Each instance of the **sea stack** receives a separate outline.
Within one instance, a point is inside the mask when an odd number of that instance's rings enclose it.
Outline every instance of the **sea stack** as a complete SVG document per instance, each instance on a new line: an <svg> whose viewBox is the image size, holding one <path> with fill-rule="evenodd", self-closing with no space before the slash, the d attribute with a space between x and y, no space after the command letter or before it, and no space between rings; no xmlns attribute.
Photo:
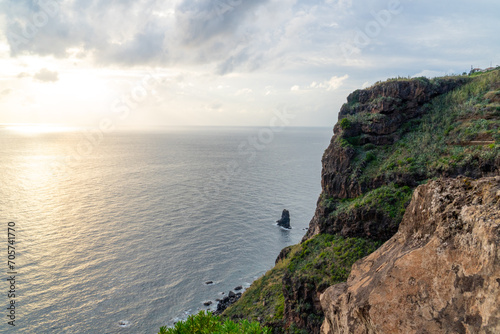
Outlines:
<svg viewBox="0 0 500 334"><path fill-rule="evenodd" d="M277 220L278 225L284 228L291 229L290 222L290 214L288 210L284 209L282 213L281 219Z"/></svg>

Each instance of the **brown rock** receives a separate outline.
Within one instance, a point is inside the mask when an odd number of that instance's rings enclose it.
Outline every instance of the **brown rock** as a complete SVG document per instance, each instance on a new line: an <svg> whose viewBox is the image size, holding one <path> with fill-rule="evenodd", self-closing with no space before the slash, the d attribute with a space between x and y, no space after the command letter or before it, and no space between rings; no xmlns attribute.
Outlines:
<svg viewBox="0 0 500 334"><path fill-rule="evenodd" d="M398 232L378 250L355 264L347 282L330 287L321 296L321 304L325 314L322 333L483 333L500 333L500 177L490 177L474 181L464 178L433 181L416 189Z"/></svg>

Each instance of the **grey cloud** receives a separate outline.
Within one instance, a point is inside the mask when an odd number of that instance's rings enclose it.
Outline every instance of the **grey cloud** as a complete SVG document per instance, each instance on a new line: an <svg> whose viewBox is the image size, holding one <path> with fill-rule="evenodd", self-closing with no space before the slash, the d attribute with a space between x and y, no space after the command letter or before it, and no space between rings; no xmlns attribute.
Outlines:
<svg viewBox="0 0 500 334"><path fill-rule="evenodd" d="M66 57L66 49L77 47L82 50L81 54L94 57L95 61L101 64L154 65L219 63L219 73L226 73L239 67L242 61L251 62L255 57L248 55L249 51L242 52L241 49L255 40L259 31L259 26L252 26L257 8L274 0L183 0L175 7L175 15L163 16L157 14L168 9L174 14L174 10L160 0L123 0L119 1L77 0L73 2L57 2L53 0L41 0L45 5L41 6L34 0L12 1L4 7L7 14L5 31L7 39L11 47L11 56L17 56L25 53ZM47 3L51 4L50 10L46 10ZM246 68L257 67L253 65L245 65ZM257 47L251 52L260 52Z"/></svg>
<svg viewBox="0 0 500 334"><path fill-rule="evenodd" d="M34 79L43 82L55 82L59 80L58 73L54 71L51 71L45 68L43 68L33 76Z"/></svg>
<svg viewBox="0 0 500 334"><path fill-rule="evenodd" d="M104 49L98 50L97 53L100 61L107 63L115 63L131 65L140 64L157 63L166 62L168 57L168 52L164 45L165 32L161 28L151 24L150 26L142 31L137 32L133 38L125 43L118 45L113 45Z"/></svg>
<svg viewBox="0 0 500 334"><path fill-rule="evenodd" d="M203 44L209 42L214 38L227 37L235 34L243 23L254 15L253 10L259 6L267 3L271 0L222 0L218 1L206 0L185 0L176 7L177 20L180 30L182 41L187 44L198 43Z"/></svg>
<svg viewBox="0 0 500 334"><path fill-rule="evenodd" d="M350 58L359 58L361 62L380 69L419 63L416 72L429 67L426 62L444 63L448 58L458 62L475 61L485 53L477 49L489 50L488 61L495 61L498 21L496 15L500 9L500 4L481 2L473 4L466 0L457 0L453 6L429 0L418 1L400 0L402 14L392 15L389 22L383 23L384 17L376 17L377 12L388 9L389 0L360 1L342 0L179 0L177 5L159 0L76 0L72 1L40 0L44 3L58 3L57 14L53 15L35 0L5 1L1 9L6 15L4 31L14 56L25 53L67 57L66 50L73 47L80 48L82 54L102 65L115 64L131 66L140 65L170 66L175 65L208 65L219 74L268 68L305 70L323 72L326 68L333 73L342 66L359 66ZM378 24L381 31L369 31L369 40L364 44L356 40L356 34L365 32ZM34 18L42 11L49 20L37 24ZM24 34L30 25L36 24L30 36ZM400 59L396 63L383 61L389 57ZM341 45L356 49L343 52Z"/></svg>
<svg viewBox="0 0 500 334"><path fill-rule="evenodd" d="M5 9L7 16L5 31L13 56L28 52L43 55L66 56L66 49L73 47L83 48L86 53L102 53L105 57L114 53L121 58L120 48L124 49L119 42L129 41L130 37L148 33L147 26L151 21L153 9L159 7L154 3L161 3L157 0L146 0L138 1L126 0L107 2L109 1L91 1L57 2L53 0L44 0L38 1L27 0L12 2ZM131 51L141 52L142 46L139 42L136 46L141 49ZM51 4L52 7L44 5L38 3Z"/></svg>

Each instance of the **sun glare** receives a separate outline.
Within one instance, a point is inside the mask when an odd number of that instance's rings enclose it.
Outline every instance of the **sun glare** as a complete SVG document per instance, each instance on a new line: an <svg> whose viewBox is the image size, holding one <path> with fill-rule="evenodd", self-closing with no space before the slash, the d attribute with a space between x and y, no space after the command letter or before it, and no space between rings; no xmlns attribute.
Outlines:
<svg viewBox="0 0 500 334"><path fill-rule="evenodd" d="M74 128L66 126L57 125L51 124L10 124L5 126L5 129L19 133L37 135L35 134L51 133L66 132L74 130Z"/></svg>

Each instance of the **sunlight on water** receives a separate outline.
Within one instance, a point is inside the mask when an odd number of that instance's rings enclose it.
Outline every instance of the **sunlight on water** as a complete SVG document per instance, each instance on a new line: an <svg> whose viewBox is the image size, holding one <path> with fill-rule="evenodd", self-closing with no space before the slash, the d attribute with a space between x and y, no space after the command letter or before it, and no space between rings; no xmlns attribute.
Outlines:
<svg viewBox="0 0 500 334"><path fill-rule="evenodd" d="M19 322L15 333L157 333L159 328L200 309L203 301L212 300L238 285L246 285L269 269L282 248L301 239L312 216L320 189L320 160L332 130L292 130L281 133L252 160L238 154L238 144L255 134L255 129L186 130L167 133L119 133L106 135L90 154L83 156L61 172L53 169L54 165L82 140L80 132L48 132L32 135L0 128L0 212L3 221L15 221L18 235L19 289ZM290 209L293 230L283 231L275 223L284 208ZM228 174L228 167L239 166L240 173ZM209 279L217 283L211 286L203 284Z"/></svg>
<svg viewBox="0 0 500 334"><path fill-rule="evenodd" d="M22 134L29 135L33 135L47 133L54 133L74 131L78 128L59 125L50 124L24 123L26 124L6 124L3 126L6 130L11 131Z"/></svg>

